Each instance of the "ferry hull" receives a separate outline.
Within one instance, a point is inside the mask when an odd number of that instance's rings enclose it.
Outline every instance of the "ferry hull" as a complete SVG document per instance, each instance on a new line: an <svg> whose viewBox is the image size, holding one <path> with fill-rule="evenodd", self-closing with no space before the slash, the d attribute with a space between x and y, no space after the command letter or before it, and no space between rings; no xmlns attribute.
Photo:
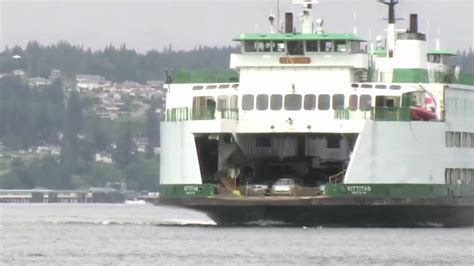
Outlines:
<svg viewBox="0 0 474 266"><path fill-rule="evenodd" d="M255 222L280 222L286 225L301 226L343 226L406 227L425 227L438 226L451 227L474 226L474 198L444 199L409 198L307 198L253 199L227 199L214 197L216 198L189 198L161 199L160 203L190 208L204 212L219 225L226 226L251 224Z"/></svg>

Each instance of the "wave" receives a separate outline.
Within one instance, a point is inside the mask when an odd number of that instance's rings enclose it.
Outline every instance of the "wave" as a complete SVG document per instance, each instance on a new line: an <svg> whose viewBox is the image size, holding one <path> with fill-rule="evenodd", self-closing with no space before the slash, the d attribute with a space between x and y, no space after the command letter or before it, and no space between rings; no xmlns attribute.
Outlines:
<svg viewBox="0 0 474 266"><path fill-rule="evenodd" d="M104 220L102 221L42 221L42 223L58 224L75 225L86 225L109 226L123 225L138 226L198 226L202 227L213 226L217 226L214 222L207 220L174 220L152 221L147 221L143 222L139 221L136 222L132 221L122 221Z"/></svg>

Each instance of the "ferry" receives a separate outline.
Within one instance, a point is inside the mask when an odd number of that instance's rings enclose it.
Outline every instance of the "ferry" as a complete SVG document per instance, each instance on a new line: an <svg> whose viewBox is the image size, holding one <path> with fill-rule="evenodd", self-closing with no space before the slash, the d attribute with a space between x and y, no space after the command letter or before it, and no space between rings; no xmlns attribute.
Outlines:
<svg viewBox="0 0 474 266"><path fill-rule="evenodd" d="M418 31L418 14L410 14L408 28L400 28L395 17L396 0L380 0L388 9L388 22L385 37L376 37L376 43L369 43L355 33L326 33L323 19L313 19L314 1L300 1L302 12L297 26L292 13L285 13L283 24L273 15L269 16L270 32L241 34L233 40L240 44L241 52L230 56L230 72L177 72L174 76L167 74L166 117L161 124L160 203L203 211L219 225L236 225L262 221L272 221L308 226L474 226L474 75L464 73L460 67L450 65L450 59L457 54L441 48L437 39L435 49L428 49L426 35Z"/></svg>

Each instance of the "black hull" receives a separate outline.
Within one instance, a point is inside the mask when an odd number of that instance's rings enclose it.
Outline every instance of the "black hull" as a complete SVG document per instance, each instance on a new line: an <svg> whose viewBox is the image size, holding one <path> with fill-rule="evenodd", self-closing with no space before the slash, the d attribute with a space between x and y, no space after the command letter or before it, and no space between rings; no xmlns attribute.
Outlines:
<svg viewBox="0 0 474 266"><path fill-rule="evenodd" d="M160 200L162 204L186 207L204 212L219 225L227 226L240 225L247 225L257 222L280 222L286 225L303 226L319 226L332 227L336 226L377 227L430 227L434 226L459 227L474 226L474 198L464 199L363 199L357 198L333 199L329 198L314 200L298 199L271 201L253 200L235 200L207 199L184 199L174 200L170 199Z"/></svg>

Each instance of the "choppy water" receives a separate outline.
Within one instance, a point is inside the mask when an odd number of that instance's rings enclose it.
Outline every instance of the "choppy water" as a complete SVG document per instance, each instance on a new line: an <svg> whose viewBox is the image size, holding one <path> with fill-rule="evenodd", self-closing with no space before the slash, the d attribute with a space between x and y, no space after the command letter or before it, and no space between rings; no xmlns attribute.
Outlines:
<svg viewBox="0 0 474 266"><path fill-rule="evenodd" d="M347 228L303 228L277 227L273 225L241 227L218 227L203 214L186 210L148 205L92 204L63 205L59 204L38 204L22 205L0 204L0 265L11 265L39 264L48 265L87 265L91 264L110 265L285 265L295 264L300 265L365 265L369 264L396 265L472 265L474 261L474 228L429 228L425 229Z"/></svg>

